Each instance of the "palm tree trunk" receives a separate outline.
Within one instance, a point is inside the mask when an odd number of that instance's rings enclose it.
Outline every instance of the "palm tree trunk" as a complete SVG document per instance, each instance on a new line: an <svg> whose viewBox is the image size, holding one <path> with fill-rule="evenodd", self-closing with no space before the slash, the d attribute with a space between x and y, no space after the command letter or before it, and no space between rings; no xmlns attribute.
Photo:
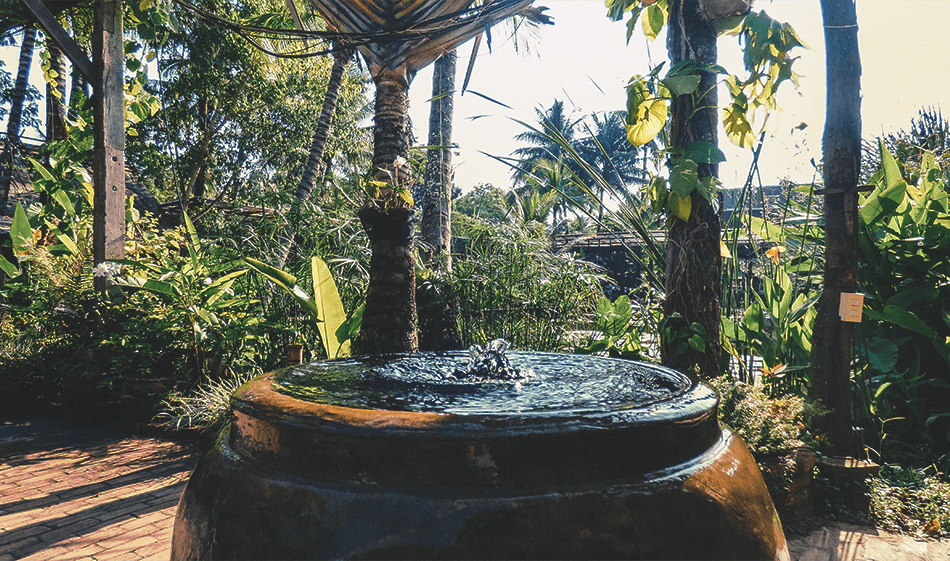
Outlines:
<svg viewBox="0 0 950 561"><path fill-rule="evenodd" d="M355 354L382 354L406 352L416 352L418 348L416 313L412 210L399 207L385 210L383 201L370 201L358 214L370 240L372 253L366 303L361 329L353 345ZM411 187L412 176L408 161L409 142L408 101L408 78L404 69L381 70L375 78L377 88L375 114L373 167L375 180L401 187Z"/></svg>
<svg viewBox="0 0 950 561"><path fill-rule="evenodd" d="M293 244L295 232L295 225L300 209L300 205L308 200L313 190L315 181L321 166L324 162L324 154L337 104L346 66L353 54L353 50L349 48L344 48L333 53L334 58L318 123L312 142L308 159L297 188L294 192L295 200L289 214L289 224L282 236L280 245L275 261L275 266L282 269L286 262Z"/></svg>
<svg viewBox="0 0 950 561"><path fill-rule="evenodd" d="M304 202L310 197L314 186L314 182L323 160L323 156L331 128L343 80L344 71L353 53L352 49L347 48L334 52L334 60L327 86L326 92L316 130L313 139L307 163L298 186L294 194L299 201Z"/></svg>
<svg viewBox="0 0 950 561"><path fill-rule="evenodd" d="M430 267L438 273L451 273L451 200L452 184L451 179L452 133L457 54L453 49L443 55L434 62L432 97L429 121L428 154L422 205L421 234L426 246L422 252ZM417 302L424 302L418 310L419 334L419 349L436 351L458 349L462 344L457 325L457 307L451 283L440 283L438 294L417 295Z"/></svg>
<svg viewBox="0 0 950 561"><path fill-rule="evenodd" d="M856 453L851 413L852 402L850 382L853 348L854 324L840 321L838 309L842 293L857 292L858 233L857 228L857 192L861 152L860 81L861 69L857 35L856 7L853 0L821 0L825 32L827 71L827 116L823 140L823 166L825 234L825 261L824 286L815 323L812 345L812 380L815 396L830 413L821 419L828 442L829 452L836 455L850 455Z"/></svg>
<svg viewBox="0 0 950 561"><path fill-rule="evenodd" d="M2 215L7 205L12 178L14 146L20 144L19 136L22 119L22 113L27 91L29 74L35 48L36 28L31 26L26 26L19 56L18 69L7 127L7 137L0 165L0 215Z"/></svg>
<svg viewBox="0 0 950 561"><path fill-rule="evenodd" d="M454 95L457 54L454 50L444 54L434 64L432 97L429 121L429 132L424 194L422 209L421 231L422 239L428 244L427 255L428 259L438 259L444 263L446 270L451 270L451 225L450 221L451 185L452 128L454 115Z"/></svg>
<svg viewBox="0 0 950 561"><path fill-rule="evenodd" d="M706 331L704 352L688 348L684 354L677 355L668 341L664 341L661 352L663 364L691 375L698 374L707 378L719 375L721 306L720 301L721 283L720 220L711 203L697 193L693 193L689 221L675 219L668 232L666 247L666 297L663 304L664 316L669 317L676 313L683 317L688 325L698 322ZM699 65L717 63L716 31L711 24L701 17L697 0L671 0L668 33L668 49L671 65L693 58ZM718 119L715 75L704 71L698 90L700 98L695 100L691 94L675 97L672 104L671 145L685 148L690 142L700 140L717 144ZM718 164L699 164L699 177L718 176Z"/></svg>

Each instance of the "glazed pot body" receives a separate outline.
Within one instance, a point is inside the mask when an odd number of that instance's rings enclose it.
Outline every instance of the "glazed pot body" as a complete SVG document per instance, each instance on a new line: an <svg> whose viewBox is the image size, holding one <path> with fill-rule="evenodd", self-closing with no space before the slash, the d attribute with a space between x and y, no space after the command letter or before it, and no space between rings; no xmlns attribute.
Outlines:
<svg viewBox="0 0 950 561"><path fill-rule="evenodd" d="M234 396L232 422L196 467L180 501L174 533L172 559L606 559L789 559L783 532L756 463L740 439L717 425L715 394L703 385L684 387L675 397L636 407L612 404L602 410L511 412L490 415L378 409L305 401L276 391L273 373L250 382Z"/></svg>

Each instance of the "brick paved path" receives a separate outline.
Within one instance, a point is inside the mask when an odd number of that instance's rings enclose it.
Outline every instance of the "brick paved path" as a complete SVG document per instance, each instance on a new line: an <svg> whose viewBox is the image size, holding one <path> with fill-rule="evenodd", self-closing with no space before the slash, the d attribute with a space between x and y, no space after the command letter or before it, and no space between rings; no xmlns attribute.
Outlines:
<svg viewBox="0 0 950 561"><path fill-rule="evenodd" d="M168 559L176 506L190 472L197 460L196 446L151 438L131 437L116 428L83 428L40 419L0 423L0 561L22 560L115 559Z"/></svg>

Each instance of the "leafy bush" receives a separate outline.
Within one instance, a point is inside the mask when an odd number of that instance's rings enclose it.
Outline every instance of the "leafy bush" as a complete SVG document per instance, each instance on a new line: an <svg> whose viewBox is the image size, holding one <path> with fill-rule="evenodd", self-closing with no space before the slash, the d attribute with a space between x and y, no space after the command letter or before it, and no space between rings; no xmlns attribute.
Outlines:
<svg viewBox="0 0 950 561"><path fill-rule="evenodd" d="M754 386L740 382L735 382L724 376L708 381L720 396L719 413L720 421L732 428L746 443L755 455L764 455L784 451L799 445L807 424L820 413L814 405L807 404L804 398L796 396L769 397L763 386Z"/></svg>
<svg viewBox="0 0 950 561"><path fill-rule="evenodd" d="M937 473L928 474L928 470L908 468L892 465L884 465L879 475L868 480L868 493L870 501L870 518L879 526L888 530L912 534L917 537L943 537L950 536L950 483L943 474Z"/></svg>
<svg viewBox="0 0 950 561"><path fill-rule="evenodd" d="M658 302L649 298L644 306L632 306L629 296L621 295L613 303L606 297L601 297L597 303L595 321L596 329L592 333L586 346L574 348L576 354L603 354L611 357L635 360L657 360L655 344L652 348L644 342L644 338L650 339L648 333L656 331L656 325L660 312Z"/></svg>
<svg viewBox="0 0 950 561"><path fill-rule="evenodd" d="M855 377L859 390L861 421L871 432L876 454L883 461L900 461L925 465L950 452L950 408L950 295L950 285L945 281L950 275L950 207L945 176L932 152L922 152L913 165L904 166L880 143L881 169L870 178L875 190L862 197L859 215L861 224L859 278L865 297L865 321L861 324L857 346L861 362Z"/></svg>

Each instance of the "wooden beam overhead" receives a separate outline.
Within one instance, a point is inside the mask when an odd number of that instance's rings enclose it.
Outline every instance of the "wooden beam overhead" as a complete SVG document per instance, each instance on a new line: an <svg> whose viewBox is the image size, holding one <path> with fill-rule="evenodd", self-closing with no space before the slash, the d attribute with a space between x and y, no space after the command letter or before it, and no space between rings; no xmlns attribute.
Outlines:
<svg viewBox="0 0 950 561"><path fill-rule="evenodd" d="M61 26L54 15L49 11L41 0L21 0L24 4L34 15L45 32L52 37L71 61L90 84L96 84L96 77L93 64L89 59L85 51Z"/></svg>

